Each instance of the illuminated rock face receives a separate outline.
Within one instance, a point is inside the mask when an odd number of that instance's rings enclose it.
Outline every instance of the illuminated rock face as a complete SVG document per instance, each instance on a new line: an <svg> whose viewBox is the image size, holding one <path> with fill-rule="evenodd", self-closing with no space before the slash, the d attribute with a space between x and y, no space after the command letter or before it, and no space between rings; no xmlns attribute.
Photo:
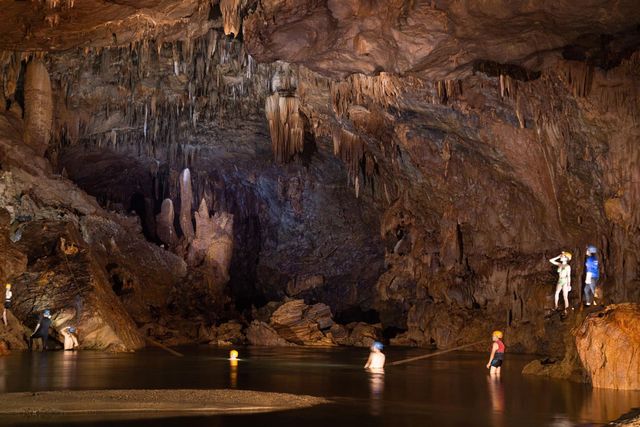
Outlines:
<svg viewBox="0 0 640 427"><path fill-rule="evenodd" d="M24 133L24 142L33 149L39 156L43 156L48 147L52 130L53 110L52 88L47 69L41 61L33 60L27 65L24 87L25 106L24 117L25 124Z"/></svg>
<svg viewBox="0 0 640 427"><path fill-rule="evenodd" d="M623 304L610 305L600 312L596 312L588 316L576 334L576 344L580 358L589 376L594 387L633 390L640 390L640 355L638 351L640 347L640 305L627 303Z"/></svg>
<svg viewBox="0 0 640 427"><path fill-rule="evenodd" d="M108 277L117 277L120 300L140 325L162 318L210 326L266 303L292 297L326 304L339 322L352 328L332 328L334 342L356 330L362 343L378 333L377 323L399 344L449 347L483 338L488 330L504 329L510 350L563 354L562 323L546 315L557 277L547 259L564 249L574 252L572 301L579 302L585 245L594 243L600 251L606 302L640 301L637 278L640 187L639 113L637 7L632 0L616 2L616 8L602 7L606 2L483 2L481 6L456 2L350 1L175 2L87 2L12 2L4 11L7 16L25 16L30 26L0 29L11 50L0 55L5 113L21 117L7 134L27 135L28 87L25 76L38 65L39 83L50 81L53 114L32 129L51 129L51 141L37 145L48 158L0 159L3 167L59 171L99 201L77 204L94 215L101 207L127 216L128 227L168 249L159 258L187 261L158 286L150 286L119 265L108 270ZM11 278L32 267L9 244L0 243L11 262L1 273ZM70 199L89 198L74 186ZM49 51L34 55L30 48L49 45ZM145 307L144 297L154 299L153 310Z"/></svg>

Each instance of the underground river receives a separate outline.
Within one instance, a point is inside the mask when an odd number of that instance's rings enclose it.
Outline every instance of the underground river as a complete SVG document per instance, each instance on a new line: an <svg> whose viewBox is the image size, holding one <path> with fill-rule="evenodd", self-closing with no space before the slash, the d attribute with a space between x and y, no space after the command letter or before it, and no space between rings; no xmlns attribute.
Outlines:
<svg viewBox="0 0 640 427"><path fill-rule="evenodd" d="M105 415L83 415L58 417L49 415L0 416L0 425L131 426L251 426L268 425L293 426L362 425L383 425L406 426L436 424L442 426L580 426L601 425L640 405L640 393L595 389L586 385L520 375L521 369L532 357L509 354L500 382L489 380L485 369L486 355L467 352L452 353L396 367L388 366L384 375L367 373L361 368L367 356L367 349L340 348L334 349L291 348L241 348L238 367L232 367L227 359L228 349L198 347L180 349L185 357L177 357L157 349L125 354L83 352L15 353L0 360L0 392L11 392L62 390L135 389L195 389L235 389L311 395L330 399L332 403L305 409L251 415L181 416L169 414L161 419L133 414ZM391 361L422 354L425 350L391 348L387 352L387 361Z"/></svg>

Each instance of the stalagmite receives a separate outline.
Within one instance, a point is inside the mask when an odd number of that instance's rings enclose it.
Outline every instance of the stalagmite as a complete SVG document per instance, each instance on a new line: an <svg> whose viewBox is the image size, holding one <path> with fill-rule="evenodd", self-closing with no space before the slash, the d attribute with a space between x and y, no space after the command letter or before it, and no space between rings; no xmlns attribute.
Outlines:
<svg viewBox="0 0 640 427"><path fill-rule="evenodd" d="M194 231L191 217L192 203L193 196L190 172L189 168L185 168L180 175L180 216L179 220L182 232L187 242L191 242L194 237Z"/></svg>
<svg viewBox="0 0 640 427"><path fill-rule="evenodd" d="M156 217L156 232L159 239L169 247L172 247L176 243L177 237L174 225L175 214L172 200L167 198L162 202L161 211Z"/></svg>
<svg viewBox="0 0 640 427"><path fill-rule="evenodd" d="M47 69L41 61L37 60L32 60L27 67L24 89L25 97L25 106L24 117L25 121L24 136L24 142L29 146L35 150L38 155L43 156L47 149L50 139L50 134L52 129L53 115L53 103L51 83Z"/></svg>
<svg viewBox="0 0 640 427"><path fill-rule="evenodd" d="M217 278L225 282L229 280L229 270L233 248L233 215L225 212L219 212L212 216L210 216L206 201L202 198L198 211L194 214L196 225L196 230L195 237L191 243L187 259L187 263L192 266L197 266L204 262L206 267L212 269Z"/></svg>
<svg viewBox="0 0 640 427"><path fill-rule="evenodd" d="M241 0L220 0L220 9L223 16L223 20L224 30L225 35L232 35L237 38L240 34L241 26L242 23L240 15L240 8Z"/></svg>

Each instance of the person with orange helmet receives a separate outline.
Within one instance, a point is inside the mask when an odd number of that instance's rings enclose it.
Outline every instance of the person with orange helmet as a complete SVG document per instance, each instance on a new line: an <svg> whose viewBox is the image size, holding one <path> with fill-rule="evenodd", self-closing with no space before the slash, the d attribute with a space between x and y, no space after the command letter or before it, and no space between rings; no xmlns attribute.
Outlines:
<svg viewBox="0 0 640 427"><path fill-rule="evenodd" d="M571 268L569 264L573 255L569 252L564 251L559 255L549 260L554 265L558 266L557 273L558 271L558 280L555 293L555 309L558 310L558 304L560 292L562 292L565 306L565 314L569 306L569 302L568 295L571 289Z"/></svg>
<svg viewBox="0 0 640 427"><path fill-rule="evenodd" d="M503 342L502 343L503 334L501 331L497 330L492 333L492 342L493 340L492 349L490 355L489 361L486 366L487 369L490 369L490 374L492 377L496 377L500 376L501 371L501 367L503 363L505 350L506 348Z"/></svg>

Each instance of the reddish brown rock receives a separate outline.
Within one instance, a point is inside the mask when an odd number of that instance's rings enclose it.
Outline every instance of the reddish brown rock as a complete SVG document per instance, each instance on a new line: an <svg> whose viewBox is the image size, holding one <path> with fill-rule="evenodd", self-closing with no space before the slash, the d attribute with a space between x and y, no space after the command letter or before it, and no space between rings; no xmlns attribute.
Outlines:
<svg viewBox="0 0 640 427"><path fill-rule="evenodd" d="M246 332L246 337L250 344L258 346L288 346L295 345L282 338L274 328L263 322L256 320L254 320L248 328Z"/></svg>
<svg viewBox="0 0 640 427"><path fill-rule="evenodd" d="M245 340L245 337L242 332L243 327L240 323L233 321L227 322L220 325L216 329L216 339L209 344L215 344L219 346L229 346L235 344L243 344Z"/></svg>
<svg viewBox="0 0 640 427"><path fill-rule="evenodd" d="M607 306L604 310L590 314L576 333L576 344L579 356L589 376L594 387L634 390L640 390L640 305L627 303Z"/></svg>
<svg viewBox="0 0 640 427"><path fill-rule="evenodd" d="M173 202L169 199L164 199L161 205L161 210L156 217L156 221L157 227L156 232L160 240L170 248L174 247L177 241L177 236L174 225L175 217Z"/></svg>
<svg viewBox="0 0 640 427"><path fill-rule="evenodd" d="M326 346L335 345L335 342L320 330L331 327L332 323L330 310L325 304L317 304L313 306L307 306L303 300L292 300L279 307L273 314L270 320L270 324L277 333L286 340L293 343L303 345L315 345Z"/></svg>
<svg viewBox="0 0 640 427"><path fill-rule="evenodd" d="M35 151L37 155L43 156L48 147L52 131L53 117L53 104L51 82L47 69L41 61L37 60L33 60L28 64L25 78L24 89L25 104L24 119L25 124L24 131L24 142Z"/></svg>

